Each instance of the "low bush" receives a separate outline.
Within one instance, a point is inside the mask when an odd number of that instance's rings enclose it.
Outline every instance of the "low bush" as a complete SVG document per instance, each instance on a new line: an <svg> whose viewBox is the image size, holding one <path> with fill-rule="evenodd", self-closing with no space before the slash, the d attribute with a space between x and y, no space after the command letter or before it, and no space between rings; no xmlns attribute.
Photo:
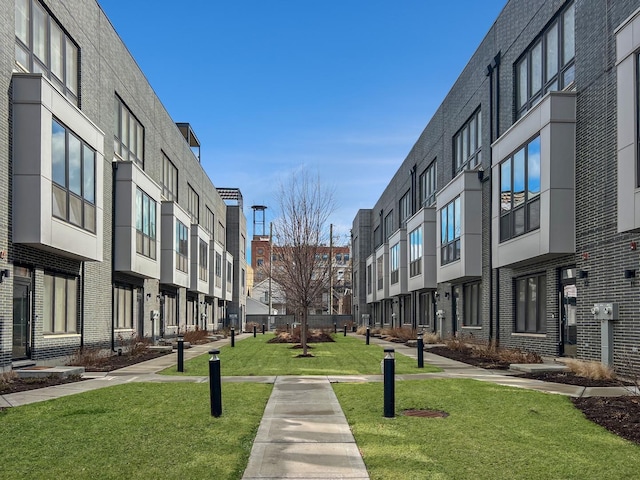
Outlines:
<svg viewBox="0 0 640 480"><path fill-rule="evenodd" d="M381 331L381 334L390 337L388 340L393 341L394 338L403 343L409 340L415 340L417 333L415 329L407 327L397 327L393 328L386 328Z"/></svg>
<svg viewBox="0 0 640 480"><path fill-rule="evenodd" d="M298 326L290 332L279 329L273 338L266 343L300 343L301 335L301 328ZM331 334L328 330L316 329L309 329L307 332L307 343L335 342Z"/></svg>
<svg viewBox="0 0 640 480"><path fill-rule="evenodd" d="M617 377L614 371L611 367L605 365L600 362L592 361L585 361L573 359L567 359L564 363L569 369L573 373L578 376L594 380L613 380Z"/></svg>
<svg viewBox="0 0 640 480"><path fill-rule="evenodd" d="M209 333L205 330L200 329L196 326L195 330L188 331L183 334L184 341L189 343L193 345L197 344L201 344L208 343L208 338Z"/></svg>
<svg viewBox="0 0 640 480"><path fill-rule="evenodd" d="M13 371L10 371L6 372L0 373L0 389L2 389L7 386L14 382L18 377L18 375Z"/></svg>

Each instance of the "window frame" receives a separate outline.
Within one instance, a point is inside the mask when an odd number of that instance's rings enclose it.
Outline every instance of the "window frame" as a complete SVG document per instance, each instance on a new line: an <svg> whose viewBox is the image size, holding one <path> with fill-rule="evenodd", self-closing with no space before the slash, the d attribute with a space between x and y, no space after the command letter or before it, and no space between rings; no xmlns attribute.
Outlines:
<svg viewBox="0 0 640 480"><path fill-rule="evenodd" d="M384 237L386 242L395 231L394 227L394 223L393 210L390 210L384 218Z"/></svg>
<svg viewBox="0 0 640 480"><path fill-rule="evenodd" d="M384 257L380 256L376 258L376 272L377 286L377 290L382 290L384 286L384 281L383 258Z"/></svg>
<svg viewBox="0 0 640 480"><path fill-rule="evenodd" d="M199 256L198 260L199 266L199 279L203 281L208 281L208 253L209 247L207 242L203 239L199 239Z"/></svg>
<svg viewBox="0 0 640 480"><path fill-rule="evenodd" d="M421 225L411 231L409 235L409 244L410 248L409 261L410 259L409 268L409 277L411 278L420 275L422 272L423 244L423 226Z"/></svg>
<svg viewBox="0 0 640 480"><path fill-rule="evenodd" d="M443 207L440 211L441 249L441 265L445 265L460 260L461 254L461 222L462 218L461 203L461 197L457 196ZM450 218L453 219L453 225L449 228ZM451 217L449 211L450 206L452 210ZM452 231L452 239L448 234Z"/></svg>
<svg viewBox="0 0 640 480"><path fill-rule="evenodd" d="M55 117L52 117L52 142L51 163L52 173L51 177L52 187L52 216L84 230L95 234L97 227L96 186L96 151L62 122ZM64 133L64 186L57 181L55 164L56 160L55 131L55 125L61 128ZM79 144L80 194L74 191L71 185L71 166L70 141L73 137ZM73 200L81 202L81 219L79 224L71 219L72 204ZM64 214L58 214L53 210L61 204L56 200L56 190L65 195ZM91 152L93 158L89 160L92 165L92 178L86 171L87 167L85 157L87 150ZM87 180L90 180L92 201L88 198L87 185ZM93 211L93 223L88 226L88 211Z"/></svg>
<svg viewBox="0 0 640 480"><path fill-rule="evenodd" d="M536 273L518 277L513 279L514 297L514 332L526 334L546 334L546 306L547 294L546 296L547 277L546 273ZM535 280L536 297L535 302L535 318L531 318L530 302L532 302L531 295L531 290L528 288L530 284L529 280ZM519 297L521 285L525 285L524 298L524 318L521 318L522 312L519 305L520 299Z"/></svg>
<svg viewBox="0 0 640 480"><path fill-rule="evenodd" d="M437 159L434 159L424 171L419 175L419 188L420 204L423 208L434 204L436 199L437 187Z"/></svg>
<svg viewBox="0 0 640 480"><path fill-rule="evenodd" d="M199 224L199 196L195 189L190 185L192 184L187 183L188 188L187 193L187 210L190 214L191 218L191 223L195 224Z"/></svg>
<svg viewBox="0 0 640 480"><path fill-rule="evenodd" d="M411 206L411 190L409 190L400 198L398 208L399 206L399 212L400 228L404 228L408 219L412 216L413 212Z"/></svg>
<svg viewBox="0 0 640 480"><path fill-rule="evenodd" d="M157 204L154 199L145 192L140 187L136 187L136 253L142 255L156 261L157 255ZM146 218L145 215L145 204L148 205ZM148 253L144 253L145 245ZM147 227L147 233L145 233L145 227ZM140 202L137 201L140 196Z"/></svg>
<svg viewBox="0 0 640 480"><path fill-rule="evenodd" d="M53 335L78 334L79 312L79 276L49 271L45 271L43 279L43 333ZM64 312L62 322L56 320L57 306L56 283L60 281L64 281ZM51 292L47 295L48 285L47 278L51 278ZM75 292L69 292L70 281L75 286ZM63 325L63 329L57 329L61 322ZM47 299L51 304L48 309ZM74 309L70 310L71 301Z"/></svg>
<svg viewBox="0 0 640 480"><path fill-rule="evenodd" d="M18 10L14 7L15 20L14 35L15 44L14 49L14 64L19 70L28 72L41 73L48 78L55 87L76 106L80 107L80 48L62 25L52 14L46 5L37 0L22 0L27 9L26 22L26 36L27 44L19 35L17 29L20 16ZM44 54L46 58L42 59L35 51L35 23L34 4L44 13ZM52 36L55 28L60 36L60 67L63 79L54 71L53 62L53 48L54 44ZM23 53L25 62L21 61L18 57L18 52Z"/></svg>
<svg viewBox="0 0 640 480"><path fill-rule="evenodd" d="M389 250L390 274L390 284L394 285L399 282L400 254L400 243L399 242L391 246Z"/></svg>
<svg viewBox="0 0 640 480"><path fill-rule="evenodd" d="M455 134L452 139L453 145L452 151L453 153L453 168L454 176L464 170L470 170L482 164L482 112L479 107L465 122L459 130Z"/></svg>
<svg viewBox="0 0 640 480"><path fill-rule="evenodd" d="M219 288L223 287L222 286L222 256L219 252L215 252L215 286Z"/></svg>
<svg viewBox="0 0 640 480"><path fill-rule="evenodd" d="M502 243L539 229L540 225L541 181L541 152L542 148L541 141L541 135L538 133L522 145L499 164L499 193L500 197L499 218L499 242ZM517 157L522 151L524 156L524 177L523 181L524 197L520 204L516 205L518 191L514 192L516 180L515 162ZM535 155L531 156L530 147L536 143L538 144L537 157L538 169L537 192L531 192L531 181L530 169L535 167L530 165L530 158L535 158ZM506 189L504 191L505 174L504 168L509 165L510 184L509 201L509 209L505 208ZM521 232L516 233L516 225L519 213L522 209L523 228ZM532 211L537 203L537 219L533 218Z"/></svg>
<svg viewBox="0 0 640 480"><path fill-rule="evenodd" d="M115 100L114 151L114 154L120 159L124 161L131 161L139 165L144 171L144 158L145 150L144 146L145 140L145 128L124 101L116 93ZM126 131L127 139L121 138ZM132 140L135 145L131 146Z"/></svg>
<svg viewBox="0 0 640 480"><path fill-rule="evenodd" d="M561 91L571 86L575 78L575 3L571 2L554 16L553 20L546 26L527 48L514 64L514 111L516 120L520 118L536 104L548 91ZM573 11L573 56L565 60L566 15L569 11ZM532 59L538 44L540 48L540 87L532 92L533 74L533 64ZM548 69L549 65L548 58L549 53L550 33L556 28L555 48L556 58L555 72L549 75ZM526 84L526 91L523 98L521 73L523 65Z"/></svg>
<svg viewBox="0 0 640 480"><path fill-rule="evenodd" d="M468 283L463 285L463 326L477 327L482 325L482 281Z"/></svg>
<svg viewBox="0 0 640 480"><path fill-rule="evenodd" d="M373 265L369 264L368 266L367 264L366 276L367 290L367 294L370 295L373 293L373 286L372 269Z"/></svg>
<svg viewBox="0 0 640 480"><path fill-rule="evenodd" d="M168 201L178 202L178 170L174 163L169 158L162 150L163 161L162 164L162 180L161 184L162 188L162 194Z"/></svg>
<svg viewBox="0 0 640 480"><path fill-rule="evenodd" d="M188 253L189 231L188 227L178 219L176 219L176 244L175 248L176 258L176 269L187 274L188 270Z"/></svg>
<svg viewBox="0 0 640 480"><path fill-rule="evenodd" d="M133 321L134 289L131 285L114 284L113 289L113 314L114 330L133 330ZM124 306L127 310L124 312L120 312L120 297L121 293L124 297Z"/></svg>

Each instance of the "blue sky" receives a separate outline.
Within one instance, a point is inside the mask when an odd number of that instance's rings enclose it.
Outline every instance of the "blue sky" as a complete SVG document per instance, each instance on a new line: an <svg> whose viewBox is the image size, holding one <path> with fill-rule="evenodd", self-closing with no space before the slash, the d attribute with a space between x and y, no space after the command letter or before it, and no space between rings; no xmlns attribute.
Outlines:
<svg viewBox="0 0 640 480"><path fill-rule="evenodd" d="M148 1L98 0L104 10L175 122L190 122L200 141L203 166L216 186L241 188L251 237L251 204L267 205L267 224L277 213L276 186L300 165L319 173L322 181L335 189L338 208L331 219L341 243L346 243L352 221L359 208L371 209L500 12L507 0L304 0L160 0Z"/></svg>

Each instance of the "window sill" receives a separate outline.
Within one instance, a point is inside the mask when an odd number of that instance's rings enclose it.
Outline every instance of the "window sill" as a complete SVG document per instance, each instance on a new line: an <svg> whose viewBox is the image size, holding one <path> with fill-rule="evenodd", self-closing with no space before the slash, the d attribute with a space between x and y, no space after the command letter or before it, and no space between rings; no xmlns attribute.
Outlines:
<svg viewBox="0 0 640 480"><path fill-rule="evenodd" d="M548 334L544 333L524 333L515 332L511 333L512 338L513 337L520 337L539 338L546 338Z"/></svg>
<svg viewBox="0 0 640 480"><path fill-rule="evenodd" d="M468 330L482 330L483 327L481 325L479 326L473 326L469 325L469 326L464 325L460 328Z"/></svg>
<svg viewBox="0 0 640 480"><path fill-rule="evenodd" d="M70 338L80 338L81 336L80 334L74 333L47 333L43 334L43 339L51 339Z"/></svg>

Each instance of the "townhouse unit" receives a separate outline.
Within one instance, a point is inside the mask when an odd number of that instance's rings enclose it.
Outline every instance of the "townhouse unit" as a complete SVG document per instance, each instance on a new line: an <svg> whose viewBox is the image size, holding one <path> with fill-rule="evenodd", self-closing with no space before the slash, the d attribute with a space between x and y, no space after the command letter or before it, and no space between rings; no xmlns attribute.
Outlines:
<svg viewBox="0 0 640 480"><path fill-rule="evenodd" d="M170 337L188 328L216 329L231 321L240 327L244 318L246 221L242 212L241 193L236 189L217 190L200 162L200 143L190 124L173 121L96 1L1 0L0 27L2 31L0 82L5 93L0 100L0 286L0 372L22 362L55 363L84 346L116 350L135 337L153 338Z"/></svg>
<svg viewBox="0 0 640 480"><path fill-rule="evenodd" d="M639 362L640 330L640 196L639 115L640 4L637 0L608 2L585 0L509 0L375 205L357 212L352 229L353 269L353 314L362 322L382 326L409 325L438 333L443 337L461 335L554 356L568 356L601 361L624 370Z"/></svg>

